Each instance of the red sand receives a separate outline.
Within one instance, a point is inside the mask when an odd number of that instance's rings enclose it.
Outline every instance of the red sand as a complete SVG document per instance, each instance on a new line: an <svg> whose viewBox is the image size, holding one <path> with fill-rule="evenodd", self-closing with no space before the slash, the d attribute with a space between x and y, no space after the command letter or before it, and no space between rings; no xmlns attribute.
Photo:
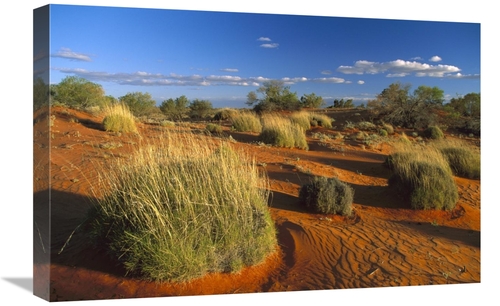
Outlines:
<svg viewBox="0 0 500 306"><path fill-rule="evenodd" d="M79 224L88 207L89 181L95 173L92 163L120 157L135 149L135 136L119 135L100 130L100 118L70 109L53 108L54 122L49 135L47 116L40 115L35 122L34 147L36 160L42 160L50 146L50 175L52 191L52 261L34 264L34 274L45 276L33 286L36 292L47 292L51 301L85 300L142 297L173 296L285 291L472 283L480 283L480 181L455 177L461 199L452 212L436 211L415 211L399 201L386 186L390 171L381 165L391 148L388 144L363 148L356 140L342 144L336 139L323 143L311 136L313 132L334 133L320 129L308 132L309 151L256 145L257 134L230 133L237 141L234 145L247 149L267 171L271 180L272 198L270 210L279 232L279 250L260 266L250 267L237 274L213 274L186 284L158 284L128 277L103 254L91 249L82 249L77 242L80 234L77 229L68 244L64 244ZM336 176L354 187L354 217L348 218L332 215L319 215L308 213L298 205L298 192L302 184L307 183L311 175ZM45 164L35 164L34 175L35 196L46 197L49 182ZM140 135L150 136L157 132L159 126L139 124ZM337 121L357 119L352 111L332 114ZM35 207L35 219L48 221L46 207ZM101 146L110 143L120 143L121 147L106 149ZM43 252L41 243L35 240L35 252ZM42 281L50 276L50 282ZM63 252L57 253L64 246Z"/></svg>

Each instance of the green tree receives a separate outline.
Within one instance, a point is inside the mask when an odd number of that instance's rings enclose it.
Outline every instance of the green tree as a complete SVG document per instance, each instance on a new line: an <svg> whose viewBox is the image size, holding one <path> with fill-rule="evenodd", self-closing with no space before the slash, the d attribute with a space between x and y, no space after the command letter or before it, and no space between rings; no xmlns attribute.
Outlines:
<svg viewBox="0 0 500 306"><path fill-rule="evenodd" d="M163 101L159 107L163 114L170 118L168 119L177 120L182 120L183 116L189 111L188 107L189 105L189 101L186 96L183 95L175 99L170 98Z"/></svg>
<svg viewBox="0 0 500 306"><path fill-rule="evenodd" d="M383 118L383 120L394 125L411 128L426 127L435 123L436 119L435 110L441 108L444 100L444 92L437 87L419 86L412 94L410 93L411 85L407 84L403 85L398 82L391 84L378 95L376 99L368 102L368 108L375 117Z"/></svg>
<svg viewBox="0 0 500 306"><path fill-rule="evenodd" d="M42 107L43 106L47 106L49 103L50 88L49 85L44 82L42 78L37 78L34 80L33 89L33 107L34 111Z"/></svg>
<svg viewBox="0 0 500 306"><path fill-rule="evenodd" d="M105 93L101 85L89 81L83 78L75 76L68 76L62 80L59 84L53 86L54 96L55 102L75 108L86 108L94 106L98 106L101 107L105 105L107 101L104 95Z"/></svg>
<svg viewBox="0 0 500 306"><path fill-rule="evenodd" d="M450 101L449 106L458 112L463 116L476 118L480 118L480 93L469 93L462 97L452 98Z"/></svg>
<svg viewBox="0 0 500 306"><path fill-rule="evenodd" d="M322 107L325 103L322 97L320 96L316 96L316 94L314 93L308 94L310 95L305 94L300 98L301 106L303 107L314 108L318 108Z"/></svg>
<svg viewBox="0 0 500 306"><path fill-rule="evenodd" d="M284 85L284 82L277 80L273 80L262 83L264 84L256 90L258 93L250 92L247 96L247 105L254 106L254 110L260 112L280 110L296 110L300 108L300 102L296 93L290 91L289 87ZM259 99L257 93L263 94L263 98Z"/></svg>
<svg viewBox="0 0 500 306"><path fill-rule="evenodd" d="M212 103L211 102L207 100L196 99L191 102L189 106L190 110L190 114L191 118L202 119L203 119L209 116L213 109Z"/></svg>
<svg viewBox="0 0 500 306"><path fill-rule="evenodd" d="M118 98L120 102L126 104L131 112L137 117L146 116L156 111L156 102L154 101L149 93L136 92L132 92Z"/></svg>

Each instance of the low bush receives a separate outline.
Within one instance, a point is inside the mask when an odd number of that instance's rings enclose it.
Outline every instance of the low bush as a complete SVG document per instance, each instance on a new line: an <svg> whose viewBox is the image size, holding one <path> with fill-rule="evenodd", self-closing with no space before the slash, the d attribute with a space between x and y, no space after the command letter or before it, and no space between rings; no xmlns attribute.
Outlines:
<svg viewBox="0 0 500 306"><path fill-rule="evenodd" d="M387 137L388 135L388 131L385 129L380 129L379 131L379 135L383 137Z"/></svg>
<svg viewBox="0 0 500 306"><path fill-rule="evenodd" d="M394 128L391 124L385 123L383 123L382 126L383 129L386 130L389 135L395 134L394 133Z"/></svg>
<svg viewBox="0 0 500 306"><path fill-rule="evenodd" d="M225 108L224 109L218 110L215 114L213 120L218 121L223 121L230 120L237 116L239 112L239 111L235 109Z"/></svg>
<svg viewBox="0 0 500 306"><path fill-rule="evenodd" d="M213 134L221 134L223 131L223 129L221 125L216 124L212 123L208 123L205 129L209 132Z"/></svg>
<svg viewBox="0 0 500 306"><path fill-rule="evenodd" d="M294 147L307 150L309 148L306 137L305 132L302 127L288 119L277 114L267 114L263 116L263 124L262 131L259 136L259 140L265 143L281 147L292 148Z"/></svg>
<svg viewBox="0 0 500 306"><path fill-rule="evenodd" d="M354 194L352 187L336 178L317 177L316 175L310 183L302 186L299 192L299 198L301 205L314 212L325 214L339 214L345 216L350 216L352 213L352 205Z"/></svg>
<svg viewBox="0 0 500 306"><path fill-rule="evenodd" d="M481 171L480 158L480 153L478 149L473 147L465 142L459 141L444 140L433 144L436 149L443 154L452 170L455 175L473 179L479 179Z"/></svg>
<svg viewBox="0 0 500 306"><path fill-rule="evenodd" d="M252 112L240 112L239 114L234 116L231 120L232 122L232 126L236 131L241 132L247 132L260 133L262 130L262 124L259 117L256 113Z"/></svg>
<svg viewBox="0 0 500 306"><path fill-rule="evenodd" d="M389 187L393 188L404 200L409 202L412 208L417 209L437 209L450 210L454 208L458 200L458 190L453 178L451 169L446 159L442 156L440 152L432 148L416 146L409 144L400 144L397 150L386 159L385 165L391 169L393 173L388 182Z"/></svg>
<svg viewBox="0 0 500 306"><path fill-rule="evenodd" d="M310 121L315 121L317 124L318 125L324 128L332 128L332 122L335 120L324 114L314 113L310 113Z"/></svg>
<svg viewBox="0 0 500 306"><path fill-rule="evenodd" d="M106 165L93 187L95 202L89 212L86 227L89 239L97 248L106 252L123 267L130 275L157 282L170 281L179 282L191 280L213 272L237 272L247 266L259 264L269 255L275 251L277 246L276 231L268 209L269 179L246 154L234 150L229 143L217 140L208 141L203 135L168 131L156 143L142 144L130 159L117 159Z"/></svg>
<svg viewBox="0 0 500 306"><path fill-rule="evenodd" d="M291 114L290 118L291 120L299 125L306 131L311 129L311 126L310 113L306 111L301 111L299 112L295 112ZM317 121L316 124L317 126Z"/></svg>
<svg viewBox="0 0 500 306"><path fill-rule="evenodd" d="M444 138L444 134L442 130L437 126L430 126L424 130L423 133L424 137L435 140Z"/></svg>
<svg viewBox="0 0 500 306"><path fill-rule="evenodd" d="M102 123L106 131L126 133L138 133L135 121L134 115L130 112L128 108L125 104L119 103L105 108L103 114L104 118Z"/></svg>

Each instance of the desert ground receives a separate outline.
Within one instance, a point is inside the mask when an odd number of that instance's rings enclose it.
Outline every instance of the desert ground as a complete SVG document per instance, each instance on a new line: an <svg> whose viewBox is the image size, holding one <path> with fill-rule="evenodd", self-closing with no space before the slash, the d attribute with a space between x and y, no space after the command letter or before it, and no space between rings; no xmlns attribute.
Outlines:
<svg viewBox="0 0 500 306"><path fill-rule="evenodd" d="M382 165L392 149L390 140L366 146L355 139L343 140L324 137L340 131L344 135L354 135L358 130L342 128L346 121L354 122L367 119L363 110L332 111L327 114L335 120L333 129L314 128L306 132L310 150L282 148L259 144L257 134L232 132L227 124L223 124L224 134L205 137L232 137L232 145L250 152L269 176L271 192L269 208L278 231L279 250L259 266L249 267L236 274L212 274L187 283L155 283L129 277L103 253L82 246L79 242L82 234L79 227L90 204L90 185L96 172L95 163L105 163L112 159L128 157L137 147L137 136L107 132L101 128L102 118L77 110L54 107L49 115L43 111L34 115L34 198L44 198L51 197L50 242L34 238L34 252L47 252L49 242L51 259L34 263L34 274L48 277L35 277L34 291L47 292L50 301L63 301L167 296L177 296L290 291L477 283L481 282L481 221L480 180L455 177L460 197L455 209L451 211L415 210L400 200L388 187L387 181L392 172ZM352 217L312 214L299 205L298 196L299 190L313 175L335 177L351 185L355 191ZM144 122L138 124L140 135L153 138L165 127ZM35 223L48 222L48 204L34 206ZM48 233L39 233L39 229L49 228L41 223L34 227L34 237L45 237ZM464 140L480 146L480 138L464 136ZM191 129L204 129L204 123L191 124ZM387 139L396 139L403 130L398 129ZM445 136L451 138L460 136L447 131Z"/></svg>

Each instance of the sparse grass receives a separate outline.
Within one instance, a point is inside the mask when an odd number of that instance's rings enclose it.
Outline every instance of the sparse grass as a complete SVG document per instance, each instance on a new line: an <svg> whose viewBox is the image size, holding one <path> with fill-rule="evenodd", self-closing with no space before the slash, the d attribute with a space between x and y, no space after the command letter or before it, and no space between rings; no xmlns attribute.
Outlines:
<svg viewBox="0 0 500 306"><path fill-rule="evenodd" d="M458 200L458 190L453 178L451 169L446 159L442 156L440 152L431 148L405 144L400 144L394 153L389 156L385 162L387 166L393 170L393 175L389 178L388 183L390 187L395 189L397 193L410 203L413 209L435 209L450 210L454 208Z"/></svg>
<svg viewBox="0 0 500 306"><path fill-rule="evenodd" d="M266 114L262 117L263 125L262 131L259 138L262 142L280 147L292 148L294 147L307 150L308 148L305 132L301 126L293 122L288 118L275 114Z"/></svg>
<svg viewBox="0 0 500 306"><path fill-rule="evenodd" d="M360 122L359 122L355 125L361 130L374 130L376 129L376 125L368 121L362 121Z"/></svg>
<svg viewBox="0 0 500 306"><path fill-rule="evenodd" d="M218 110L215 114L213 120L220 121L231 120L237 116L238 116L239 112L237 109L225 108Z"/></svg>
<svg viewBox="0 0 500 306"><path fill-rule="evenodd" d="M310 183L302 186L299 192L299 197L300 203L309 209L317 213L328 214L339 214L345 216L350 216L352 213L352 205L354 194L352 187L336 178L330 178L314 176Z"/></svg>
<svg viewBox="0 0 500 306"><path fill-rule="evenodd" d="M231 118L232 126L236 131L241 132L247 132L260 133L262 130L262 125L259 116L254 112L250 112L241 112Z"/></svg>
<svg viewBox="0 0 500 306"><path fill-rule="evenodd" d="M105 108L103 112L104 116L103 123L104 129L107 131L125 133L138 133L135 121L134 115L130 112L128 108L125 104L119 103Z"/></svg>
<svg viewBox="0 0 500 306"><path fill-rule="evenodd" d="M243 267L261 263L277 246L275 227L268 210L269 180L252 159L243 152L236 152L229 143L216 139L210 139L193 133L167 130L155 143L142 144L130 159L111 160L99 174L99 179L93 187L96 202L89 212L87 227L90 239L97 247L106 251L125 268L129 274L153 281L188 281L212 272L239 272Z"/></svg>
<svg viewBox="0 0 500 306"><path fill-rule="evenodd" d="M205 128L207 131L213 134L221 134L223 131L223 129L221 125L216 124L212 123L208 123Z"/></svg>

